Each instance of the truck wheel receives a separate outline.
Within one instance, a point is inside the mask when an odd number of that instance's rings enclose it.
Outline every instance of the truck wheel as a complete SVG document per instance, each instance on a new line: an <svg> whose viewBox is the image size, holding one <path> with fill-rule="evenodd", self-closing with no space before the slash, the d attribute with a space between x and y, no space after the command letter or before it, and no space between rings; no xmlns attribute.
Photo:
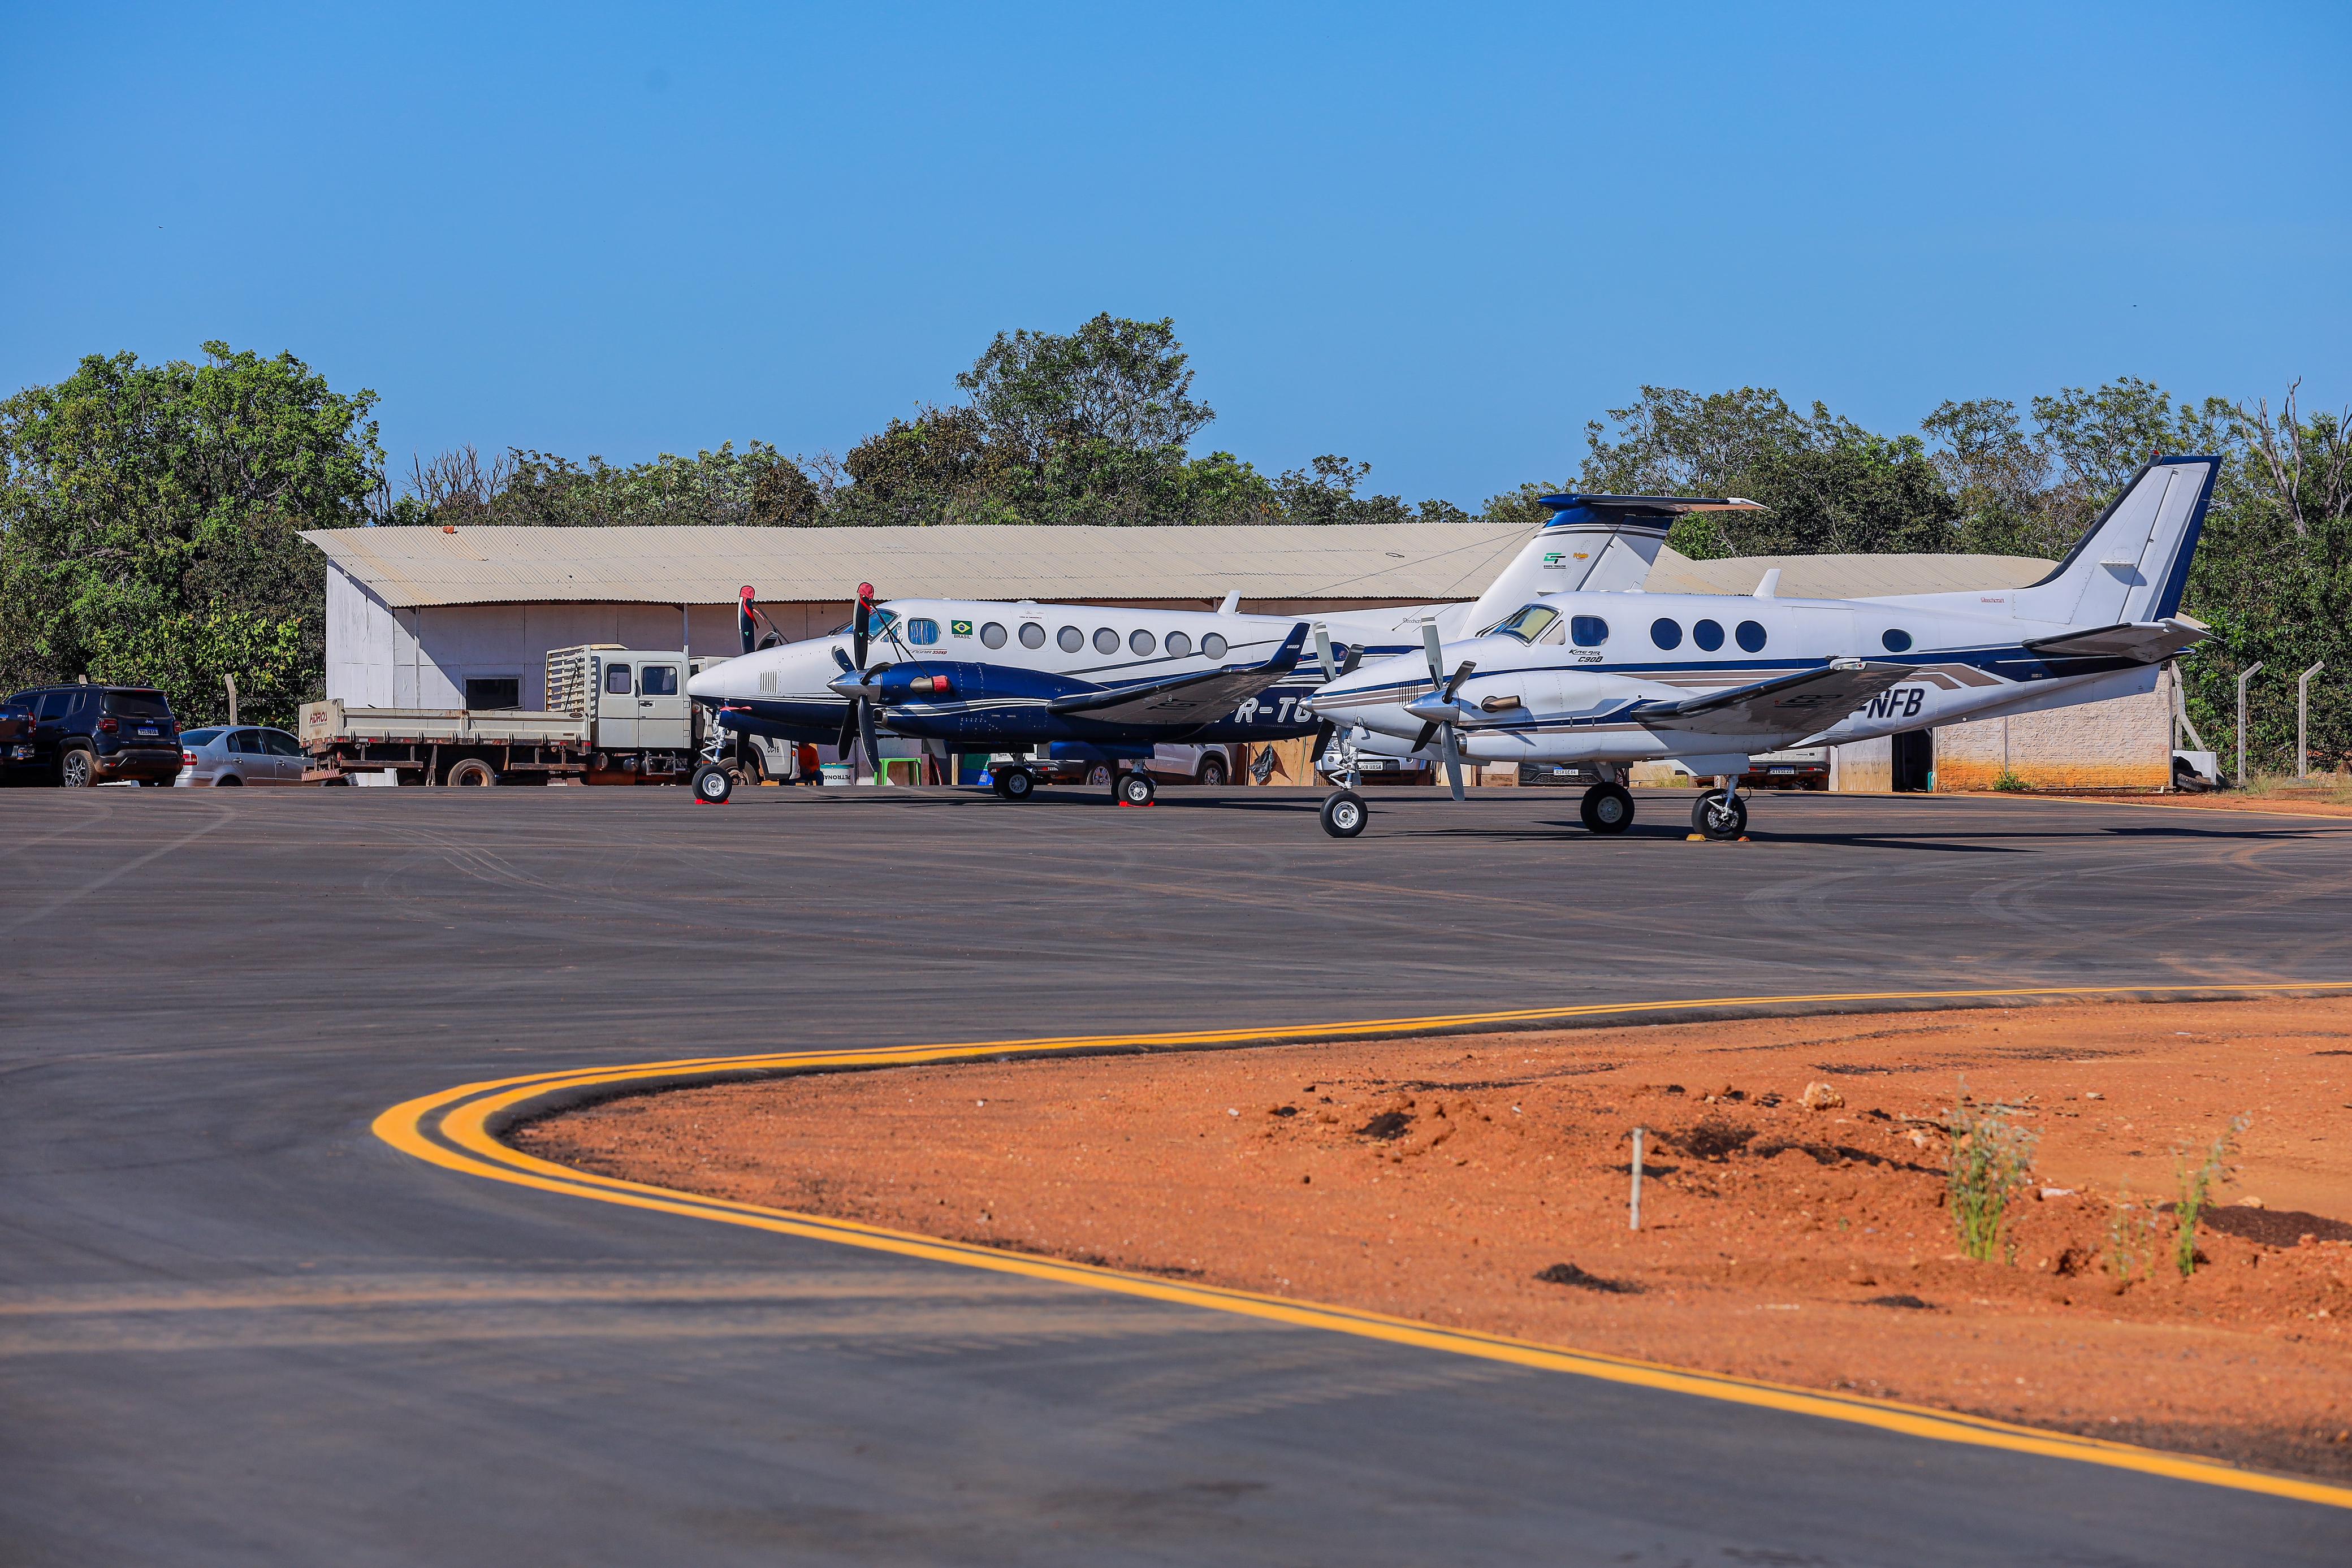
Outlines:
<svg viewBox="0 0 2352 1568"><path fill-rule="evenodd" d="M736 780L730 769L723 764L707 763L697 769L692 779L692 789L698 802L710 804L726 804L731 795Z"/></svg>
<svg viewBox="0 0 2352 1568"><path fill-rule="evenodd" d="M1211 755L1202 759L1197 775L1198 783L1202 786L1213 788L1224 786L1228 780L1227 764L1222 756Z"/></svg>
<svg viewBox="0 0 2352 1568"><path fill-rule="evenodd" d="M467 758L452 763L444 773L444 783L448 786L488 787L497 783L497 775L488 763L478 758Z"/></svg>
<svg viewBox="0 0 2352 1568"><path fill-rule="evenodd" d="M1085 783L1095 786L1108 786L1115 783L1117 775L1111 765L1104 762L1097 762L1089 767L1085 776Z"/></svg>
<svg viewBox="0 0 2352 1568"><path fill-rule="evenodd" d="M1363 832L1368 821L1368 810L1363 800L1352 791L1343 789L1328 797L1320 808L1319 820L1324 831L1336 838L1353 838Z"/></svg>
<svg viewBox="0 0 2352 1568"><path fill-rule="evenodd" d="M92 754L86 748L76 747L62 750L58 762L58 784L64 788L87 788L95 785L98 770Z"/></svg>
<svg viewBox="0 0 2352 1568"><path fill-rule="evenodd" d="M1036 781L1034 776L1026 769L1015 768L1004 771L998 778L998 790L1007 800L1019 801L1028 800L1034 791Z"/></svg>

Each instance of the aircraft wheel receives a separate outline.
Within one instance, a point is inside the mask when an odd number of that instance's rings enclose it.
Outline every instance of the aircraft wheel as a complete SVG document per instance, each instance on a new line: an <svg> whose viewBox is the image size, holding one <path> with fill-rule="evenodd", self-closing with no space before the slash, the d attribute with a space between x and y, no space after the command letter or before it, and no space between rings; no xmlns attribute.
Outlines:
<svg viewBox="0 0 2352 1568"><path fill-rule="evenodd" d="M1704 792L1695 805L1692 819L1694 828L1706 838L1713 840L1735 840L1746 833L1748 814L1745 799L1727 796L1722 789Z"/></svg>
<svg viewBox="0 0 2352 1568"><path fill-rule="evenodd" d="M1006 800L1015 801L1025 800L1031 797L1036 786L1035 777L1026 768L1013 768L998 774L997 784L998 792Z"/></svg>
<svg viewBox="0 0 2352 1568"><path fill-rule="evenodd" d="M1119 803L1126 806L1141 807L1152 804L1157 787L1150 776L1140 772L1129 772L1121 776L1116 787L1116 795Z"/></svg>
<svg viewBox="0 0 2352 1568"><path fill-rule="evenodd" d="M1635 813L1635 805L1630 792L1621 785L1603 783L1591 787L1582 798L1579 813L1587 831L1601 835L1613 835L1624 833L1632 825Z"/></svg>
<svg viewBox="0 0 2352 1568"><path fill-rule="evenodd" d="M1360 834L1367 825L1369 813L1364 800L1351 790L1342 789L1327 798L1320 810L1320 824L1327 834L1338 838L1352 838Z"/></svg>
<svg viewBox="0 0 2352 1568"><path fill-rule="evenodd" d="M733 773L725 764L707 763L696 769L691 781L692 791L699 803L726 804L737 781Z"/></svg>

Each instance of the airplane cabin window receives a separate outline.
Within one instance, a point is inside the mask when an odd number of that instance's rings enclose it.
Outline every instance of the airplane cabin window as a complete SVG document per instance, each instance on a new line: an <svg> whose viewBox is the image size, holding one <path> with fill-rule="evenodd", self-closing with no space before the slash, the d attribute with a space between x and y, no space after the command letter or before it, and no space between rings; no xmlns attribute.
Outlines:
<svg viewBox="0 0 2352 1568"><path fill-rule="evenodd" d="M1073 626L1062 627L1057 635L1057 645L1066 652L1076 653L1083 649L1085 639L1080 630Z"/></svg>
<svg viewBox="0 0 2352 1568"><path fill-rule="evenodd" d="M1019 629L1018 637L1023 646L1032 649L1041 648L1045 641L1045 628L1034 622L1024 622Z"/></svg>
<svg viewBox="0 0 2352 1568"><path fill-rule="evenodd" d="M1531 645L1537 642L1559 621L1558 611L1540 604L1529 604L1494 627L1494 634L1509 636Z"/></svg>
<svg viewBox="0 0 2352 1568"><path fill-rule="evenodd" d="M1202 637L1200 650L1202 656L1213 660L1223 660L1227 651L1227 641L1219 633L1211 632Z"/></svg>
<svg viewBox="0 0 2352 1568"><path fill-rule="evenodd" d="M1180 630L1168 634L1164 641L1165 653L1173 657L1186 657L1192 653L1192 643L1188 634Z"/></svg>
<svg viewBox="0 0 2352 1568"><path fill-rule="evenodd" d="M936 621L927 618L914 618L906 622L906 640L912 645L931 645L939 642L939 628ZM877 616L875 628L876 634L879 636L883 624Z"/></svg>
<svg viewBox="0 0 2352 1568"><path fill-rule="evenodd" d="M1003 648L1007 642L1008 634L1005 627L1000 623L992 622L984 624L981 630L981 639L984 646L992 650Z"/></svg>
<svg viewBox="0 0 2352 1568"><path fill-rule="evenodd" d="M1669 618L1661 618L1652 622L1651 634L1654 643L1662 650L1672 650L1679 645L1684 636L1680 623Z"/></svg>
<svg viewBox="0 0 2352 1568"><path fill-rule="evenodd" d="M1767 639L1765 630L1759 623L1752 621L1742 621L1736 629L1735 636L1740 647L1750 653L1759 653L1764 648Z"/></svg>
<svg viewBox="0 0 2352 1568"><path fill-rule="evenodd" d="M1094 634L1093 642L1097 652L1107 654L1115 653L1119 648L1119 638L1116 632L1108 628L1099 628Z"/></svg>
<svg viewBox="0 0 2352 1568"><path fill-rule="evenodd" d="M1908 632L1898 629L1889 629L1882 633L1882 644L1886 651L1895 653L1906 652L1913 646L1913 640Z"/></svg>
<svg viewBox="0 0 2352 1568"><path fill-rule="evenodd" d="M1692 629L1692 639L1700 649L1711 653L1721 648L1725 639L1724 630L1719 623L1710 619L1702 619L1695 623Z"/></svg>
<svg viewBox="0 0 2352 1568"><path fill-rule="evenodd" d="M1571 634L1576 644L1580 647L1597 647L1606 643L1609 633L1607 622L1600 617L1580 615L1571 619Z"/></svg>
<svg viewBox="0 0 2352 1568"><path fill-rule="evenodd" d="M1155 651L1156 640L1153 634L1145 630L1138 629L1129 635L1129 643L1131 652L1138 655L1149 655Z"/></svg>

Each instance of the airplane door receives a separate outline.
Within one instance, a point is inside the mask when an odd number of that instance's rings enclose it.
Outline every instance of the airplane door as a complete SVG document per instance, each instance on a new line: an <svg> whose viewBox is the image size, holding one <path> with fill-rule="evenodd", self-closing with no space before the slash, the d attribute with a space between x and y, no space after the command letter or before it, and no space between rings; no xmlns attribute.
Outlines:
<svg viewBox="0 0 2352 1568"><path fill-rule="evenodd" d="M1791 653L1809 658L1853 656L1865 652L1855 647L1854 614L1851 610L1810 607L1791 607L1794 636L1798 646Z"/></svg>
<svg viewBox="0 0 2352 1568"><path fill-rule="evenodd" d="M618 660L604 664L597 702L596 744L607 749L635 749L639 745L639 711L633 666L625 661Z"/></svg>
<svg viewBox="0 0 2352 1568"><path fill-rule="evenodd" d="M686 750L690 743L689 701L685 693L681 667L676 663L648 661L637 666L637 703L638 745L646 749Z"/></svg>

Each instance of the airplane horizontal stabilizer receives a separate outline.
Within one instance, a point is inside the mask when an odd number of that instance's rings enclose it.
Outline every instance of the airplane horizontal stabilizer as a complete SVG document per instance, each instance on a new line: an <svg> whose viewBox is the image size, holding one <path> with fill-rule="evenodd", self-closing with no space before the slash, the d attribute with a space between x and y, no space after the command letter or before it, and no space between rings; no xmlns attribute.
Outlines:
<svg viewBox="0 0 2352 1568"><path fill-rule="evenodd" d="M1685 729L1721 735L1761 735L1811 732L1825 728L1852 710L1916 673L1908 666L1851 659L1836 661L1827 666L1677 702L1641 705L1623 715L1652 729Z"/></svg>
<svg viewBox="0 0 2352 1568"><path fill-rule="evenodd" d="M2028 650L2044 657L2121 657L2149 664L2160 662L2210 637L2210 628L2189 617L2177 616L2156 622L2121 623L2029 640L2023 644Z"/></svg>
<svg viewBox="0 0 2352 1568"><path fill-rule="evenodd" d="M1297 667L1309 629L1308 622L1298 622L1279 648L1261 665L1227 668L1175 677L1147 685L1075 694L1054 700L1047 706L1054 713L1118 724L1190 728L1211 723L1231 712L1237 705L1282 680Z"/></svg>

